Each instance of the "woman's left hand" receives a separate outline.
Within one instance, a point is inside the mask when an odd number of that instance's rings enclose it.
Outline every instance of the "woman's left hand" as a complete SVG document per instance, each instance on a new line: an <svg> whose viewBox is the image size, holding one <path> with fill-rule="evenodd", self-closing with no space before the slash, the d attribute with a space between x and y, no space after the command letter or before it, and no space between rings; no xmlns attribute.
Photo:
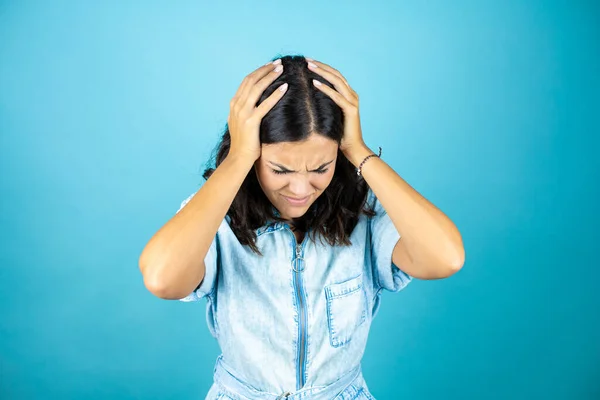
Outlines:
<svg viewBox="0 0 600 400"><path fill-rule="evenodd" d="M340 150L346 155L353 149L357 149L364 145L360 123L359 110L359 100L358 95L349 85L340 72L326 64L311 59L307 59L309 69L314 72L320 75L334 86L335 90L323 83L313 81L314 86L326 94L343 110L344 118L344 132L342 140L340 144Z"/></svg>

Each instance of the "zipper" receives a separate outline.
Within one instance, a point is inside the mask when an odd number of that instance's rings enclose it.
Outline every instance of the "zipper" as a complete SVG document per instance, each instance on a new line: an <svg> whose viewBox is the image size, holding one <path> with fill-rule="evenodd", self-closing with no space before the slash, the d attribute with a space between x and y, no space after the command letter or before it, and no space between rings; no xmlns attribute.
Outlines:
<svg viewBox="0 0 600 400"><path fill-rule="evenodd" d="M302 244L298 244L294 234L290 229L286 229L292 234L293 240L293 244L295 248L295 256L292 261L294 272L294 280L296 297L298 301L299 322L298 335L300 344L298 348L298 353L297 357L298 361L297 370L297 391L303 388L305 384L306 355L307 331L306 329L307 321L306 300L303 294L303 278L302 273L304 270L304 259L302 256L302 248L309 234L305 232L305 237Z"/></svg>

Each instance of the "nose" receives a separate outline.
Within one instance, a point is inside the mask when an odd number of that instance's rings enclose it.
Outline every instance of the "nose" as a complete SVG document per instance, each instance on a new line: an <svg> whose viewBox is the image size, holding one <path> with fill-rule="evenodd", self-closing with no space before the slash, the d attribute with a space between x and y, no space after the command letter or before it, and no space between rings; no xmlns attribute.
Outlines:
<svg viewBox="0 0 600 400"><path fill-rule="evenodd" d="M308 174L292 174L295 175L291 179L289 183L289 190L290 194L297 198L303 198L311 194L313 190L312 189L312 185L309 178Z"/></svg>

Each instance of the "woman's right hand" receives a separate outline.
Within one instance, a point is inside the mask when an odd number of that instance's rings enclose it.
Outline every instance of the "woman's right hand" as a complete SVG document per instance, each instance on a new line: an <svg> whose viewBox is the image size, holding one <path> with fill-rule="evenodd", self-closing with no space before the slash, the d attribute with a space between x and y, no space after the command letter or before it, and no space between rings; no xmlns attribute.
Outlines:
<svg viewBox="0 0 600 400"><path fill-rule="evenodd" d="M256 104L267 87L280 76L283 69L280 58L271 63L260 67L250 74L246 76L230 103L230 113L227 120L231 141L231 145L229 153L251 158L253 162L261 156L261 146L259 136L259 130L262 119L268 112L283 96L288 88L286 82L277 89L256 108Z"/></svg>

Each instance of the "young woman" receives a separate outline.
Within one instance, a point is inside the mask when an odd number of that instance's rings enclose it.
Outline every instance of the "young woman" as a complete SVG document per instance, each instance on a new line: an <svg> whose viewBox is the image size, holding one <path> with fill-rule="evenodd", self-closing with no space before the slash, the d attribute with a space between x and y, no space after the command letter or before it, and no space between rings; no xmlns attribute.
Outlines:
<svg viewBox="0 0 600 400"><path fill-rule="evenodd" d="M360 126L357 95L340 72L324 63L298 56L287 56L260 67L245 78L230 104L230 116L216 156L216 168L204 171L205 185L182 202L178 212L150 239L138 261L148 290L160 298L193 301L207 298L207 325L223 350L214 367L214 383L205 399L372 399L359 367L372 321L379 307L382 290L398 292L414 278L437 279L449 276L461 268L465 260L462 239L455 225L439 209L422 197L364 144Z"/></svg>

